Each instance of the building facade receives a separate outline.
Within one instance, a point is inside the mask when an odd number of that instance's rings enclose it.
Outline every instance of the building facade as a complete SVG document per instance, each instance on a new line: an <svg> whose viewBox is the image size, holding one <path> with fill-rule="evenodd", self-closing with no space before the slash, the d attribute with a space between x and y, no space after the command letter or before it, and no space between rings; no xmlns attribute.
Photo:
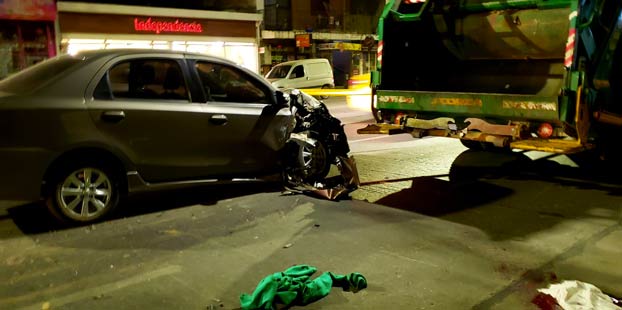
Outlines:
<svg viewBox="0 0 622 310"><path fill-rule="evenodd" d="M74 53L81 50L119 48L142 48L165 49L209 54L226 58L257 72L259 68L258 48L259 44L259 27L263 17L258 6L259 1L238 1L225 3L221 1L181 1L145 0L124 1L118 0L85 0L79 1L63 0L58 2L58 27L60 35L60 53Z"/></svg>
<svg viewBox="0 0 622 310"><path fill-rule="evenodd" d="M1 0L0 5L0 79L57 54L54 22L56 18L56 4L54 0L35 0L31 1L15 0Z"/></svg>
<svg viewBox="0 0 622 310"><path fill-rule="evenodd" d="M267 71L271 66L281 62L298 59L313 58L327 58L332 63L336 86L346 86L349 76L367 73L375 68L376 49L377 45L375 34L379 16L385 4L384 0L365 1L347 0L266 0L262 33L262 53L260 58L263 72Z"/></svg>

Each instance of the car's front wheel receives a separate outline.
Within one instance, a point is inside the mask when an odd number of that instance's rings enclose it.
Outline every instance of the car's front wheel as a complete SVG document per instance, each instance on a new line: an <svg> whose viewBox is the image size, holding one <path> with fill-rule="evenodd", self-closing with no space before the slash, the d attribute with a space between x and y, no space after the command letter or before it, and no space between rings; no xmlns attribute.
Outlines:
<svg viewBox="0 0 622 310"><path fill-rule="evenodd" d="M101 219L112 212L119 205L121 196L120 189L120 179L119 174L114 172L114 170L103 166L87 165L72 165L59 170L53 178L50 189L47 193L46 202L48 208L53 215L64 222L82 223L81 224L94 222Z"/></svg>
<svg viewBox="0 0 622 310"><path fill-rule="evenodd" d="M317 181L321 180L328 174L331 165L331 161L328 157L328 154L324 144L319 141L316 141L312 144L301 144L293 142L290 143L288 149L288 165L285 170L285 174L287 182L300 182L312 184Z"/></svg>

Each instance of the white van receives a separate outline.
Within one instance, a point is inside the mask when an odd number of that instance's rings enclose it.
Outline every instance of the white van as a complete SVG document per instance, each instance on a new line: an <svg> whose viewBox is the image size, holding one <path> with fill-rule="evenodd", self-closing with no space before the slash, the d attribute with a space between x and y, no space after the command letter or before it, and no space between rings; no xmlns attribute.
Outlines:
<svg viewBox="0 0 622 310"><path fill-rule="evenodd" d="M332 68L327 59L304 59L281 63L272 68L265 76L276 88L334 88L334 81Z"/></svg>

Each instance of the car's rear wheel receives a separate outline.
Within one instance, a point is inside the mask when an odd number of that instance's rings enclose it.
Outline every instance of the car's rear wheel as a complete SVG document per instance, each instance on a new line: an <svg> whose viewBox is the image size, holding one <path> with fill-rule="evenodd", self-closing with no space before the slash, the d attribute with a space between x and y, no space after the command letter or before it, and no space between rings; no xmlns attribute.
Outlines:
<svg viewBox="0 0 622 310"><path fill-rule="evenodd" d="M327 95L321 95L318 97L322 100L328 99L330 97ZM329 85L324 85L320 88L325 89L329 89L332 87Z"/></svg>
<svg viewBox="0 0 622 310"><path fill-rule="evenodd" d="M52 179L52 183L47 193L46 202L48 208L55 217L64 222L79 223L83 224L97 221L108 215L117 208L120 202L121 195L120 190L120 179L119 175L115 170L105 166L83 164L81 165L73 164L59 169Z"/></svg>

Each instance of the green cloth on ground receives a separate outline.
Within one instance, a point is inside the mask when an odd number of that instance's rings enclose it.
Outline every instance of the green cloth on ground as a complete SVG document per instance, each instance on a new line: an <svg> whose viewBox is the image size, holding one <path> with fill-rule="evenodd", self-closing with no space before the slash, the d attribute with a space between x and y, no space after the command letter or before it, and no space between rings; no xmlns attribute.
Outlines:
<svg viewBox="0 0 622 310"><path fill-rule="evenodd" d="M252 295L244 294L240 296L241 309L246 310L264 309L269 310L276 309L276 304L281 304L285 306L292 306L296 305L303 306L316 301L326 296L330 293L332 287L341 287L345 291L350 291L355 293L367 287L367 282L364 276L358 273L352 273L348 275L338 275L330 272L326 272L312 280L310 280L311 275L318 271L315 267L307 265L296 265L282 272L275 273L266 277L260 281Z"/></svg>

